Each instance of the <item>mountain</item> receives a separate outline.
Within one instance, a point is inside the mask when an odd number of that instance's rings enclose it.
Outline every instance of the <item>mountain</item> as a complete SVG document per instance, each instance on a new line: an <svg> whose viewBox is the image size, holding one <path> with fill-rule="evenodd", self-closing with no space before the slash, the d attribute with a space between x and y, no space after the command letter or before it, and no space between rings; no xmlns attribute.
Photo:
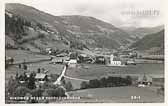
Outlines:
<svg viewBox="0 0 168 106"><path fill-rule="evenodd" d="M136 48L136 50L147 50L153 52L151 51L155 52L153 51L159 51L163 53L164 51L164 30L163 30L159 31L159 32L147 35L146 35L140 40L135 43L134 42L131 46L131 48Z"/></svg>
<svg viewBox="0 0 168 106"><path fill-rule="evenodd" d="M122 29L132 36L132 37L136 37L140 39L144 37L146 35L147 35L158 32L164 29L164 25L159 25L161 26L151 27L138 27L140 28L132 27L121 27L121 29Z"/></svg>
<svg viewBox="0 0 168 106"><path fill-rule="evenodd" d="M62 48L62 46L66 48L70 47L81 48L99 47L103 47L112 49L116 49L122 45L124 45L128 44L133 40L128 33L110 24L103 21L97 19L93 17L76 15L68 16L54 16L36 9L32 7L21 4L13 3L7 3L5 9L6 16L8 16L9 20L11 20L9 14L10 14L17 18L25 21L32 24L28 26L24 24L23 27L18 29L24 29L24 33L26 33L26 36L23 36L23 33L18 34L13 34L15 32L7 31L11 33L6 34L7 37L12 39L18 43L18 40L14 39L16 35L20 35L20 41L25 41L22 39L26 39L26 42L22 43L22 45L27 45L32 46L36 45L36 47L40 48L53 47L58 48L55 46L59 46L61 44L60 48ZM44 37L39 37L42 33ZM11 23L5 22L9 24Z"/></svg>

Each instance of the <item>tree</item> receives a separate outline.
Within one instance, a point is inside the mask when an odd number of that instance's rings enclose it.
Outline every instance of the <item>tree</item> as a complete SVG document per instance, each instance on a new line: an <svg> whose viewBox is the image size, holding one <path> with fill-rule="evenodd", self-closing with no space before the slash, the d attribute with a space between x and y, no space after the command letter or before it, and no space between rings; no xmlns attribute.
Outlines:
<svg viewBox="0 0 168 106"><path fill-rule="evenodd" d="M100 81L96 79L92 79L94 80L90 80L89 83L89 87L92 88L96 88L100 87Z"/></svg>
<svg viewBox="0 0 168 106"><path fill-rule="evenodd" d="M26 72L24 72L23 76L23 80L26 81L28 80L28 78L26 74Z"/></svg>
<svg viewBox="0 0 168 106"><path fill-rule="evenodd" d="M73 90L73 87L71 82L70 81L66 83L65 86L66 90L69 91Z"/></svg>
<svg viewBox="0 0 168 106"><path fill-rule="evenodd" d="M19 69L21 69L21 64L19 64Z"/></svg>
<svg viewBox="0 0 168 106"><path fill-rule="evenodd" d="M100 83L101 87L103 87L107 86L107 79L104 77L100 79Z"/></svg>
<svg viewBox="0 0 168 106"><path fill-rule="evenodd" d="M14 58L11 58L11 64L13 64L14 60Z"/></svg>
<svg viewBox="0 0 168 106"><path fill-rule="evenodd" d="M132 83L132 78L129 76L126 77L127 85L131 85Z"/></svg>
<svg viewBox="0 0 168 106"><path fill-rule="evenodd" d="M80 88L83 89L89 88L88 87L88 83L84 81L80 84Z"/></svg>
<svg viewBox="0 0 168 106"><path fill-rule="evenodd" d="M16 89L19 85L18 81L14 80L12 76L11 76L8 82L7 90L10 95L13 96L14 93Z"/></svg>
<svg viewBox="0 0 168 106"><path fill-rule="evenodd" d="M38 72L36 73L40 73L41 71L41 69L39 67L37 70Z"/></svg>
<svg viewBox="0 0 168 106"><path fill-rule="evenodd" d="M28 82L27 86L29 89L33 89L36 88L35 81L35 77L33 73L31 73L29 79L28 77Z"/></svg>
<svg viewBox="0 0 168 106"><path fill-rule="evenodd" d="M18 81L19 79L18 71L15 76L15 80Z"/></svg>
<svg viewBox="0 0 168 106"><path fill-rule="evenodd" d="M45 89L44 94L43 92L43 96L48 97L65 97L66 95L65 94L65 90L63 88L59 87L55 89L51 88L49 89Z"/></svg>
<svg viewBox="0 0 168 106"><path fill-rule="evenodd" d="M27 71L27 65L25 64L23 66L25 71L26 69Z"/></svg>
<svg viewBox="0 0 168 106"><path fill-rule="evenodd" d="M43 94L44 90L42 89L35 89L31 91L32 96L35 97L41 97Z"/></svg>

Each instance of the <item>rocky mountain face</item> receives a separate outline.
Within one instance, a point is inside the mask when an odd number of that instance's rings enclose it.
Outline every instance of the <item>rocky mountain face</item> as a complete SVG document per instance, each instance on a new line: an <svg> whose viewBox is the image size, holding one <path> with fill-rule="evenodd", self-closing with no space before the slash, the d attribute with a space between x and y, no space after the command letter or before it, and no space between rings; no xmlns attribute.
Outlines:
<svg viewBox="0 0 168 106"><path fill-rule="evenodd" d="M17 4L13 3L11 4L6 4L5 12L6 24L6 33L7 43L14 42L17 46L21 45L30 49L43 49L49 47L57 49L64 48L66 49L71 48L76 48L78 49L94 47L103 47L113 49L115 49L123 45L129 44L133 39L127 32L120 29L110 24L89 16L81 16L77 15L71 16L54 16L36 9L32 7L20 4Z"/></svg>

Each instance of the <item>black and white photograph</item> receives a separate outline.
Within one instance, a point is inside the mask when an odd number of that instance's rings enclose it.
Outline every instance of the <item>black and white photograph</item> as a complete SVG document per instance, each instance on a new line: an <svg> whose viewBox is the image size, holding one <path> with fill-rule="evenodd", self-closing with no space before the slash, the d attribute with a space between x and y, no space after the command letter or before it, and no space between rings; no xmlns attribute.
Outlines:
<svg viewBox="0 0 168 106"><path fill-rule="evenodd" d="M5 98L5 104L46 104L80 103L165 103L165 54L164 50L165 26L163 18L164 14L163 7L163 0L20 0L20 2L13 2L12 1L4 3L5 31L4 35L5 41L5 60L5 68L4 72L5 78L4 88Z"/></svg>

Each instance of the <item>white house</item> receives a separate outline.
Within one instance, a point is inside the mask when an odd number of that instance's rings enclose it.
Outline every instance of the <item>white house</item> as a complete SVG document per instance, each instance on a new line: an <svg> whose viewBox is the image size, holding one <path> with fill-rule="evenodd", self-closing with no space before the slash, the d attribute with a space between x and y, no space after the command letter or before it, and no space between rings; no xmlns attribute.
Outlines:
<svg viewBox="0 0 168 106"><path fill-rule="evenodd" d="M46 50L45 51L49 54L53 53L52 52L52 48L46 48Z"/></svg>
<svg viewBox="0 0 168 106"><path fill-rule="evenodd" d="M68 66L71 67L76 67L77 63L77 60L75 59L70 59L68 63Z"/></svg>

